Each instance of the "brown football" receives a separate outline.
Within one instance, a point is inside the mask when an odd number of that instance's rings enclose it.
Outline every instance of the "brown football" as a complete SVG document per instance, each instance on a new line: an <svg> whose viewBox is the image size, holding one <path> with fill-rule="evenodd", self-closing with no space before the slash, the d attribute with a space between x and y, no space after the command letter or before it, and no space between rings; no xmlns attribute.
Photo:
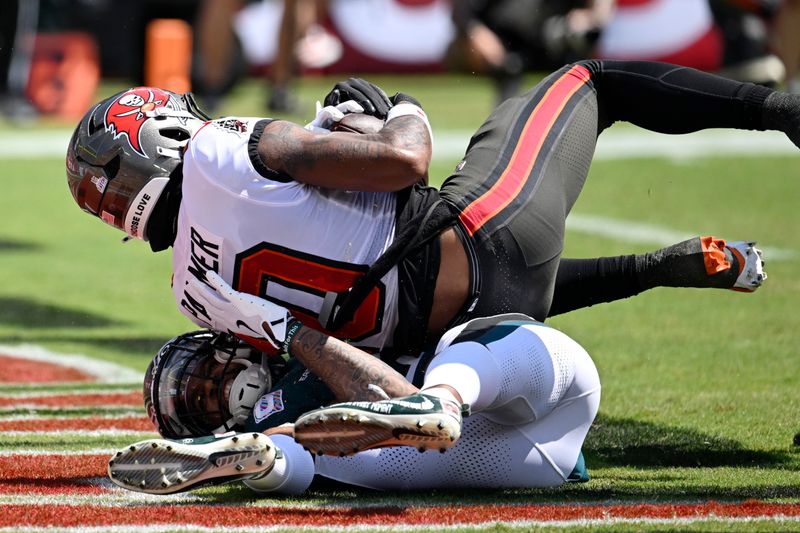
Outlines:
<svg viewBox="0 0 800 533"><path fill-rule="evenodd" d="M338 122L333 125L330 131L346 132L364 134L375 133L384 127L384 121L373 116L361 113L352 113L346 115Z"/></svg>

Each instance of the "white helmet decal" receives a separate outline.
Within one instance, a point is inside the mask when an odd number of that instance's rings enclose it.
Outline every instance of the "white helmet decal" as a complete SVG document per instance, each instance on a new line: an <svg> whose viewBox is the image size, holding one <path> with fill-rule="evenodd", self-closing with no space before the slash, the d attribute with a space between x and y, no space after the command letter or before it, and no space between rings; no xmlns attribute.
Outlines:
<svg viewBox="0 0 800 533"><path fill-rule="evenodd" d="M132 237L143 240L147 240L144 232L149 218L161 194L169 181L169 177L154 178L147 182L135 197L127 210L124 225L124 231Z"/></svg>

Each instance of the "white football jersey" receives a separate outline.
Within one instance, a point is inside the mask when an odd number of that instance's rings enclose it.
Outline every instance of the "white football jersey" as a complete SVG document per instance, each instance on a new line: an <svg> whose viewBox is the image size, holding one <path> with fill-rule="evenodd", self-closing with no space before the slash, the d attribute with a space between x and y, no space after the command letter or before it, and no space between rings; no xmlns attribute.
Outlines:
<svg viewBox="0 0 800 533"><path fill-rule="evenodd" d="M207 311L195 305L186 285L190 278L209 269L216 271L235 289L260 296L289 308L296 317L314 327L319 327L319 317L326 295L347 290L392 243L395 232L395 194L324 189L271 175L254 164L255 141L250 138L261 119L254 118L226 118L209 122L198 131L188 145L183 168L182 200L173 252L173 291L180 310L198 325L207 326L202 314ZM378 350L391 344L391 335L397 323L397 271L394 267L368 296L353 318L336 335L364 348Z"/></svg>

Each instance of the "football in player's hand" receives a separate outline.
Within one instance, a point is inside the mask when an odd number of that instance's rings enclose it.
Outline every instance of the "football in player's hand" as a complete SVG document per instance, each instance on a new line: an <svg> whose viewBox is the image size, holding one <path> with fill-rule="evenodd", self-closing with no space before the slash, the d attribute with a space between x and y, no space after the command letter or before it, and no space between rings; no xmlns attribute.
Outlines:
<svg viewBox="0 0 800 533"><path fill-rule="evenodd" d="M346 132L364 134L377 133L384 125L384 121L373 116L361 113L351 113L346 115L338 122L333 124L331 131Z"/></svg>

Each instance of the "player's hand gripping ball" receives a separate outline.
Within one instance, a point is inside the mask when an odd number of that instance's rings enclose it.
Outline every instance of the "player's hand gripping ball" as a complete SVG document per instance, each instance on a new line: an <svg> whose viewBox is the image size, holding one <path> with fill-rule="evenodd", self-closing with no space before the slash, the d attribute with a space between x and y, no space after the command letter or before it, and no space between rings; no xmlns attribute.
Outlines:
<svg viewBox="0 0 800 533"><path fill-rule="evenodd" d="M324 106L335 106L345 101L352 100L360 104L363 109L365 114L376 116L380 119L385 119L390 109L394 104L380 87L368 81L358 78L350 78L347 80L341 81L336 84L333 90L326 95L324 102Z"/></svg>

